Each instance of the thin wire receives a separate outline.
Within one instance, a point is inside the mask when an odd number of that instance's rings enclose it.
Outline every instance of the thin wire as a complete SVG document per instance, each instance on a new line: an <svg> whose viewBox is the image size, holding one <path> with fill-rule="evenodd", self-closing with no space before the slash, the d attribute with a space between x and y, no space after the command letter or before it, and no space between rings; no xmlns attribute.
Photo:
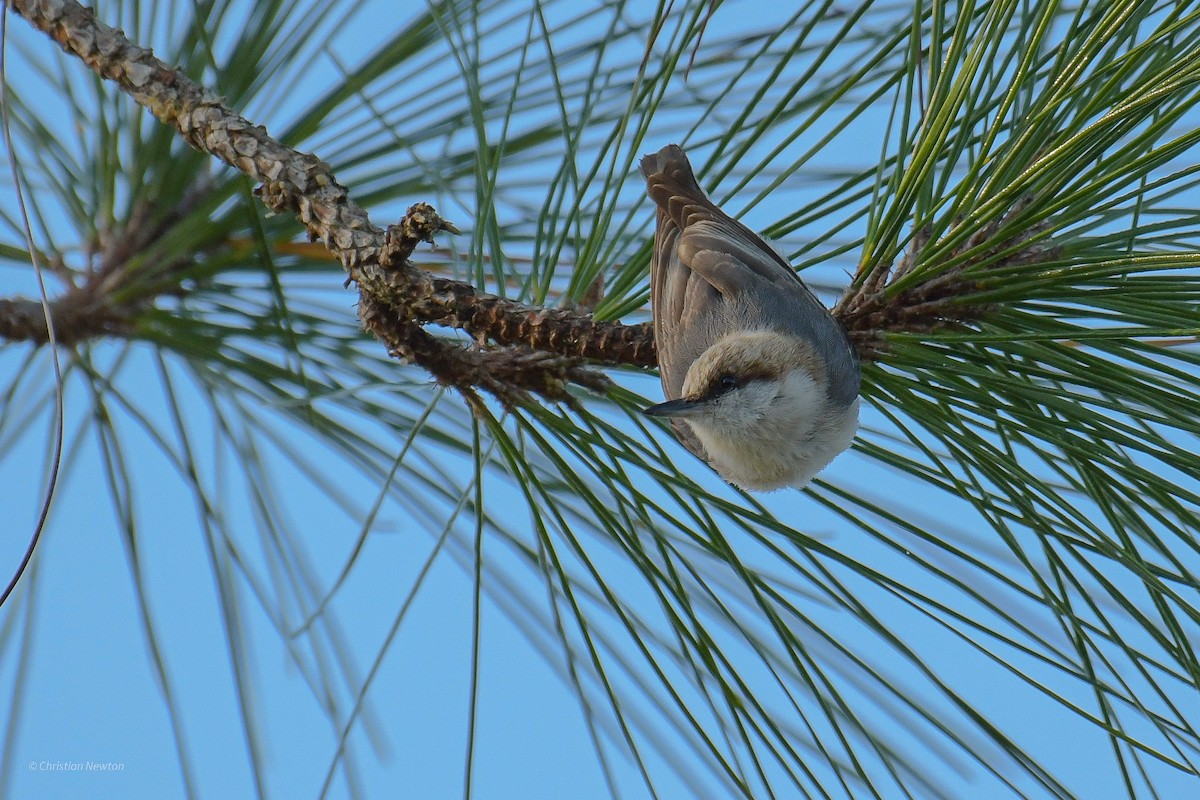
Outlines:
<svg viewBox="0 0 1200 800"><path fill-rule="evenodd" d="M29 254L36 276L55 378L55 442L49 477L38 520L22 560L0 597L0 608L5 603L16 587L31 561L46 523L60 472L64 437L64 401L62 372L51 311L42 268L33 239L31 227L19 177L18 158L11 132L6 62L7 22L10 3L4 1L0 16L0 120L10 156L8 162L22 220Z"/></svg>

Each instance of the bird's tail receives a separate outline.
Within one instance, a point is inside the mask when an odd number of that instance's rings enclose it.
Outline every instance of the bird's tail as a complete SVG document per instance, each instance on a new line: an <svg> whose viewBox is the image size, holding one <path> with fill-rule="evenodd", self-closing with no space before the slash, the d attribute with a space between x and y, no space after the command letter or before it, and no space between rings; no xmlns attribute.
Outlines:
<svg viewBox="0 0 1200 800"><path fill-rule="evenodd" d="M707 196L698 184L690 164L682 148L675 144L669 144L656 153L644 156L641 161L640 168L647 181L651 196L659 202L658 193L681 195L690 199L702 199L707 200Z"/></svg>

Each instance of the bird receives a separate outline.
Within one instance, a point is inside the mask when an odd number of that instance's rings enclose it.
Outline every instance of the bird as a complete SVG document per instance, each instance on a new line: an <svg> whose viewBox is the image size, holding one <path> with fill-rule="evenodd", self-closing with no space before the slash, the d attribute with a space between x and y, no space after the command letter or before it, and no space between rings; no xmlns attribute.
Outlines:
<svg viewBox="0 0 1200 800"><path fill-rule="evenodd" d="M785 257L755 232L717 207L701 188L683 149L672 143L641 160L640 168L658 213L650 269L653 325L665 402L642 409L645 415L668 418L678 439L692 453L709 464L726 481L745 490L766 491L803 486L851 444L858 428L861 367L846 331L804 283Z"/></svg>

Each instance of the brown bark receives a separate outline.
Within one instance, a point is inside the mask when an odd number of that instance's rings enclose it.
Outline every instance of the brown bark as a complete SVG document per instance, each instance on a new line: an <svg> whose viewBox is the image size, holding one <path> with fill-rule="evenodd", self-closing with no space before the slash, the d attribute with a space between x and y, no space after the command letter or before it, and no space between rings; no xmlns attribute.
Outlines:
<svg viewBox="0 0 1200 800"><path fill-rule="evenodd" d="M387 345L389 352L421 364L440 381L471 394L471 387L481 387L507 402L525 400L530 392L552 399L566 399L568 383L602 391L608 380L586 363L648 367L657 365L651 325L598 321L582 312L529 306L479 291L468 283L437 277L414 266L408 259L418 241L431 241L435 232L454 229L426 204L414 204L400 224L385 231L374 225L322 160L275 142L264 130L225 107L218 97L126 39L122 32L97 21L93 12L71 0L11 0L16 11L99 74L115 82L197 149L217 157L262 184L256 192L271 211L296 215L314 241L320 240L335 255L359 290L359 314L364 326ZM847 330L861 358L871 361L885 351L888 331L924 331L977 319L987 308L962 302L978 285L964 273L983 256L898 289L894 282L909 275L929 237L919 235L900 263L874 265L852 285L833 312ZM94 292L81 299L78 290L54 301L55 324L66 344L88 336L121 334L145 306L115 308L105 305L103 293ZM0 336L44 342L46 332L38 305L19 299L0 302ZM1000 265L1054 258L1056 249L1033 229L988 249L992 253L1010 251ZM427 333L420 326L433 323L467 330L483 349L469 349ZM958 252L964 254L997 233L1000 222L979 231Z"/></svg>
<svg viewBox="0 0 1200 800"><path fill-rule="evenodd" d="M257 194L273 212L294 214L338 259L360 291L359 311L366 327L388 345L389 351L416 361L442 381L468 391L472 385L484 388L505 400L520 399L529 390L551 399L565 399L567 382L602 390L607 384L602 374L586 369L583 360L616 365L653 366L655 362L651 326L599 321L578 312L532 307L481 292L466 283L433 276L410 265L411 245L401 258L394 250L385 265L380 259L386 245L385 234L351 198L324 161L275 142L266 131L225 107L218 97L126 39L122 32L97 21L93 11L69 0L13 0L12 8L99 74L117 84L199 150L215 156L262 184ZM45 342L45 326L35 302L12 299L0 308L10 319L0 323L0 336ZM429 322L467 329L477 340L500 346L496 350L473 351L413 329ZM97 316L90 327L70 317L55 321L83 334L111 334L130 322L118 310ZM414 213L435 214L430 206L415 205L402 224L412 227ZM56 311L65 307L63 301L54 302Z"/></svg>

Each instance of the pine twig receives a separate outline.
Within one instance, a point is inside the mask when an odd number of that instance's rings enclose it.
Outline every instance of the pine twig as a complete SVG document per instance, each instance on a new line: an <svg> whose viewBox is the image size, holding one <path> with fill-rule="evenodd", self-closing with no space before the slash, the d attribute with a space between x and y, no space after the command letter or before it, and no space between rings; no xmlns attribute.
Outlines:
<svg viewBox="0 0 1200 800"><path fill-rule="evenodd" d="M335 255L360 291L360 316L392 352L414 359L438 378L464 389L479 385L507 402L531 390L549 399L566 399L564 380L598 390L608 384L601 375L582 367L582 358L615 365L651 366L656 364L651 326L596 321L586 314L527 306L480 292L465 282L433 277L406 262L411 250L390 249L386 265L380 261L389 245L384 233L352 199L325 162L314 156L293 150L272 139L265 130L227 108L219 97L155 57L152 52L129 42L122 32L98 21L93 11L71 0L12 0L14 10L103 77L113 81L196 148L214 156L262 184L257 193L272 212L293 214L305 225L312 240L320 240ZM434 336L412 328L429 323L459 327L501 349L476 352L448 342L433 347ZM9 326L9 333L35 335L25 326ZM488 363L495 354L496 368L490 378ZM518 376L519 369L533 370L537 375ZM535 357L522 351L529 348L545 354ZM447 365L456 359L461 363L453 369Z"/></svg>

